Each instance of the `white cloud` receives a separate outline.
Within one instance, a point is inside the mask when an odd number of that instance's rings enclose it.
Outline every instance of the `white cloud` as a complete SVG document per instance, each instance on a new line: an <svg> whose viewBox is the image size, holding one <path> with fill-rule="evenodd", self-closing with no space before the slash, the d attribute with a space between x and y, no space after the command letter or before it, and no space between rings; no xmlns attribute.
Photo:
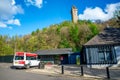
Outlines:
<svg viewBox="0 0 120 80"><path fill-rule="evenodd" d="M6 28L7 26L7 25L1 22L0 23L0 28Z"/></svg>
<svg viewBox="0 0 120 80"><path fill-rule="evenodd" d="M15 1L13 0L12 1L12 5L15 5Z"/></svg>
<svg viewBox="0 0 120 80"><path fill-rule="evenodd" d="M79 14L79 19L82 20L99 20L97 19L104 21L111 19L114 15L113 14L117 7L120 6L120 1L119 3L111 4L106 5L106 8L104 10L99 7L91 8L86 8L83 13L84 14Z"/></svg>
<svg viewBox="0 0 120 80"><path fill-rule="evenodd" d="M30 6L31 5L35 6L39 8L43 7L42 6L43 0L25 0L26 5Z"/></svg>
<svg viewBox="0 0 120 80"><path fill-rule="evenodd" d="M17 19L12 20L14 19L10 20L8 20L7 24L17 25L20 26L21 25L19 20Z"/></svg>
<svg viewBox="0 0 120 80"><path fill-rule="evenodd" d="M10 24L10 25L17 25L18 26L20 25L20 21L18 19L15 19L15 17L17 14L23 14L24 13L24 11L20 5L16 5L16 3L15 0L0 0L0 23L6 24L4 25L4 27L8 27L9 26L8 22L11 20L13 20L13 23ZM5 26L6 25L6 26Z"/></svg>

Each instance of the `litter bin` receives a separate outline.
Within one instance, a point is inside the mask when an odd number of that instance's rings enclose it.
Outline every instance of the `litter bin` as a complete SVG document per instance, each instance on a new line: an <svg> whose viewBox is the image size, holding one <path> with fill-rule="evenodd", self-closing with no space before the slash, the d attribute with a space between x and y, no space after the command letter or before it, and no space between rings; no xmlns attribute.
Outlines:
<svg viewBox="0 0 120 80"><path fill-rule="evenodd" d="M45 65L45 63L44 62L40 62L38 68L40 69L44 69Z"/></svg>

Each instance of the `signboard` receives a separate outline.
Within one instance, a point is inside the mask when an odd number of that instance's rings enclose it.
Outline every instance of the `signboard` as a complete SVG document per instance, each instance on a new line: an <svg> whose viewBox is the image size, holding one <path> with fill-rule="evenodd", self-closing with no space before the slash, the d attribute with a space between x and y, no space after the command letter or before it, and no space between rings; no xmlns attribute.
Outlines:
<svg viewBox="0 0 120 80"><path fill-rule="evenodd" d="M62 57L61 55L60 60L63 60L63 56Z"/></svg>

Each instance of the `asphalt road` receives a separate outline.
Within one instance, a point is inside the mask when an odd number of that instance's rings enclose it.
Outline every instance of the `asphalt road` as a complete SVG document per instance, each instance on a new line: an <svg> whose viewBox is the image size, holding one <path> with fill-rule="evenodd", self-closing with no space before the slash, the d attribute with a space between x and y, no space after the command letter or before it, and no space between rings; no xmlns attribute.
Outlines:
<svg viewBox="0 0 120 80"><path fill-rule="evenodd" d="M0 80L87 80L89 79L85 79L78 77L62 76L58 75L52 76L48 75L44 75L32 73L25 72L27 71L24 69L12 69L10 66L12 65L9 63L0 63Z"/></svg>

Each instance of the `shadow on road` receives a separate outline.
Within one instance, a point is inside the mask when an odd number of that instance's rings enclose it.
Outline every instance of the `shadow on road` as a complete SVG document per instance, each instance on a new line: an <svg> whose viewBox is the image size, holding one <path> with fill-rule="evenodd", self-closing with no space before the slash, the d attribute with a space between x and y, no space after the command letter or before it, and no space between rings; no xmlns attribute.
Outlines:
<svg viewBox="0 0 120 80"><path fill-rule="evenodd" d="M26 70L26 68L20 68L12 66L10 66L11 69L16 70Z"/></svg>

